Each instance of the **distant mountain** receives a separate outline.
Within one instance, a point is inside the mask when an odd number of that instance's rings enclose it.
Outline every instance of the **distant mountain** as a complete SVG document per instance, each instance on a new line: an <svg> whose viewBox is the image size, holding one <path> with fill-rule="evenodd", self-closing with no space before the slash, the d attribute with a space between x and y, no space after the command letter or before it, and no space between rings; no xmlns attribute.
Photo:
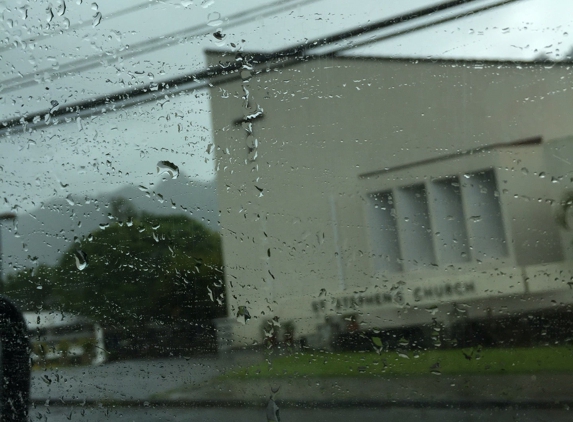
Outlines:
<svg viewBox="0 0 573 422"><path fill-rule="evenodd" d="M120 197L127 199L136 210L162 215L171 214L183 214L203 223L211 229L219 231L219 213L215 182L198 182L181 173L175 180L166 176L153 187L128 185L118 190L92 197L69 195L65 198L52 199L31 212L18 214L15 225L5 222L2 231L2 243L3 273L7 274L21 267L32 267L39 264L54 265L63 252L74 242L81 243L89 233L113 221L109 218L111 212L110 203L113 198Z"/></svg>

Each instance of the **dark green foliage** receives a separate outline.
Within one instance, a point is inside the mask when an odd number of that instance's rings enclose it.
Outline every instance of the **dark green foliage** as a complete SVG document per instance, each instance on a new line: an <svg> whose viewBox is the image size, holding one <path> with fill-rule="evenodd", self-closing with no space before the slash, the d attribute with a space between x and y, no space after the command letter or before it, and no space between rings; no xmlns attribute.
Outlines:
<svg viewBox="0 0 573 422"><path fill-rule="evenodd" d="M184 323L188 321L206 320L224 315L223 281L220 236L199 223L184 216L162 216L143 214L133 217L134 211L119 198L113 206L115 220L110 220L109 227L94 232L79 244L75 244L67 250L54 268L41 267L32 274L28 269L7 277L6 294L16 300L23 308L31 310L40 306L46 309L59 309L90 317L108 327L118 327L130 325ZM75 255L78 250L84 251L88 259L88 266L82 270L77 269Z"/></svg>

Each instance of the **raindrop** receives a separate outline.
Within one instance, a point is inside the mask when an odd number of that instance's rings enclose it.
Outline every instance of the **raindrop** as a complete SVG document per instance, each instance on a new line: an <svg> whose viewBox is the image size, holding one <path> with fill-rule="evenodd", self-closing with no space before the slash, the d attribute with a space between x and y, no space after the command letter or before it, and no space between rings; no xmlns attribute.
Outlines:
<svg viewBox="0 0 573 422"><path fill-rule="evenodd" d="M157 244L159 241L159 239L157 234L154 230L154 232L152 232L153 239L154 239Z"/></svg>
<svg viewBox="0 0 573 422"><path fill-rule="evenodd" d="M540 172L539 175L540 178L544 178L546 177L546 173L544 172Z"/></svg>
<svg viewBox="0 0 573 422"><path fill-rule="evenodd" d="M109 223L100 223L99 225L100 229L104 230L109 227Z"/></svg>
<svg viewBox="0 0 573 422"><path fill-rule="evenodd" d="M219 26L223 23L220 13L216 12L215 12L208 14L208 25L214 27Z"/></svg>
<svg viewBox="0 0 573 422"><path fill-rule="evenodd" d="M56 12L58 16L62 16L65 14L66 10L66 5L64 0L60 0L56 8Z"/></svg>
<svg viewBox="0 0 573 422"><path fill-rule="evenodd" d="M97 12L94 16L92 21L92 25L93 27L97 27L101 22L102 18L102 14L99 12Z"/></svg>
<svg viewBox="0 0 573 422"><path fill-rule="evenodd" d="M249 312L246 306L239 306L236 319L237 319L237 321L243 324L247 324L246 323L251 317Z"/></svg>
<svg viewBox="0 0 573 422"><path fill-rule="evenodd" d="M437 362L430 366L430 372L435 375L441 375L440 366L440 362Z"/></svg>
<svg viewBox="0 0 573 422"><path fill-rule="evenodd" d="M201 4L201 5L203 8L207 8L214 4L216 2L213 0L203 0Z"/></svg>
<svg viewBox="0 0 573 422"><path fill-rule="evenodd" d="M225 36L219 29L218 31L217 31L212 35L218 40L222 40L226 37Z"/></svg>
<svg viewBox="0 0 573 422"><path fill-rule="evenodd" d="M23 7L18 8L19 11L23 20L26 20L28 16L28 8L27 6L23 6Z"/></svg>
<svg viewBox="0 0 573 422"><path fill-rule="evenodd" d="M84 251L77 249L74 253L75 258L76 266L80 271L85 269L88 265L88 259L87 255Z"/></svg>
<svg viewBox="0 0 573 422"><path fill-rule="evenodd" d="M168 161L159 161L157 164L157 173L159 174L168 173L171 177L173 179L177 178L179 175L179 168L174 164Z"/></svg>
<svg viewBox="0 0 573 422"><path fill-rule="evenodd" d="M258 140L252 134L248 134L246 140L246 144L249 149L254 149L258 147Z"/></svg>
<svg viewBox="0 0 573 422"><path fill-rule="evenodd" d="M50 105L51 103L51 108L49 112L51 114L52 114L59 109L59 102L55 100L51 100Z"/></svg>
<svg viewBox="0 0 573 422"><path fill-rule="evenodd" d="M99 8L98 4L94 2L94 3L91 4L91 8L92 10L97 12L99 9Z"/></svg>
<svg viewBox="0 0 573 422"><path fill-rule="evenodd" d="M76 205L75 204L75 203L72 197L71 198L71 194L70 194L66 196L66 200L70 206Z"/></svg>
<svg viewBox="0 0 573 422"><path fill-rule="evenodd" d="M256 161L257 157L258 157L258 153L257 149L252 149L248 154L247 158L248 158L249 161Z"/></svg>
<svg viewBox="0 0 573 422"><path fill-rule="evenodd" d="M480 222L481 220L481 216L477 215L476 216L472 216L471 215L470 220L475 223L477 222Z"/></svg>
<svg viewBox="0 0 573 422"><path fill-rule="evenodd" d="M53 20L54 16L53 12L50 6L46 10L47 15L46 17L46 21L49 23Z"/></svg>

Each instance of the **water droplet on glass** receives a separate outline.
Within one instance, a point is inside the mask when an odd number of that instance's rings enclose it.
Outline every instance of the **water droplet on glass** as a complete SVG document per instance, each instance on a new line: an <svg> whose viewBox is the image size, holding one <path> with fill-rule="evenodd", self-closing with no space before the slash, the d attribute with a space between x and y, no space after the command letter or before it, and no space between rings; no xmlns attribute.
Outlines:
<svg viewBox="0 0 573 422"><path fill-rule="evenodd" d="M237 313L237 318L236 316L237 321L243 324L247 324L246 323L251 317L249 312L246 306L239 306Z"/></svg>
<svg viewBox="0 0 573 422"><path fill-rule="evenodd" d="M168 161L159 161L157 164L157 173L160 174L164 173L168 173L171 177L173 179L177 178L179 175L179 168L174 164Z"/></svg>
<svg viewBox="0 0 573 422"><path fill-rule="evenodd" d="M98 4L94 2L94 3L91 4L91 9L94 11L98 11L99 9L99 8Z"/></svg>
<svg viewBox="0 0 573 422"><path fill-rule="evenodd" d="M66 196L66 200L69 205L71 206L75 205L75 203L72 197L71 198L71 194L70 194Z"/></svg>
<svg viewBox="0 0 573 422"><path fill-rule="evenodd" d="M253 149L254 149L258 147L258 141L254 135L250 134L248 134L246 138L246 144L248 148Z"/></svg>
<svg viewBox="0 0 573 422"><path fill-rule="evenodd" d="M203 8L207 8L214 4L216 2L213 0L203 0L201 4L201 5Z"/></svg>
<svg viewBox="0 0 573 422"><path fill-rule="evenodd" d="M53 20L54 16L53 12L50 6L46 10L47 15L46 17L46 21L49 23Z"/></svg>
<svg viewBox="0 0 573 422"><path fill-rule="evenodd" d="M101 22L102 18L102 14L99 12L97 12L94 16L92 21L92 25L93 27L97 27Z"/></svg>
<svg viewBox="0 0 573 422"><path fill-rule="evenodd" d="M28 8L27 6L23 6L23 7L18 8L19 11L23 20L26 20L28 16Z"/></svg>
<svg viewBox="0 0 573 422"><path fill-rule="evenodd" d="M55 100L51 100L50 105L51 103L51 108L49 112L51 114L58 110L59 108L59 102Z"/></svg>
<svg viewBox="0 0 573 422"><path fill-rule="evenodd" d="M214 27L219 26L223 23L220 13L216 12L213 12L208 15L208 25Z"/></svg>
<svg viewBox="0 0 573 422"><path fill-rule="evenodd" d="M88 265L88 259L87 254L83 251L78 249L74 252L75 262L76 262L76 266L80 271L85 269Z"/></svg>
<svg viewBox="0 0 573 422"><path fill-rule="evenodd" d="M64 0L60 0L56 8L56 12L58 16L62 16L65 14L66 10L66 5Z"/></svg>
<svg viewBox="0 0 573 422"><path fill-rule="evenodd" d="M545 178L546 176L545 172L540 172L539 175L540 178Z"/></svg>

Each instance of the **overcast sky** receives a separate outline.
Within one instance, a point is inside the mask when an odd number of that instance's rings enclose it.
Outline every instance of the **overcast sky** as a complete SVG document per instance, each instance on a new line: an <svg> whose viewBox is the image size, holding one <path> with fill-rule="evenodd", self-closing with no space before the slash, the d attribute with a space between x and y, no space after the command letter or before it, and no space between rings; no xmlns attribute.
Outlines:
<svg viewBox="0 0 573 422"><path fill-rule="evenodd" d="M424 0L364 0L360 1L296 0L283 1L261 0L177 0L153 1L131 0L79 1L42 1L34 2L10 0L1 3L3 36L0 46L0 77L1 81L0 118L4 119L131 88L152 81L160 81L201 69L205 66L204 49L242 49L250 51L272 51L440 2ZM155 165L159 160L169 160L179 165L182 171L197 179L208 180L214 177L211 142L208 92L202 91L175 100L155 102L124 111L45 128L34 132L0 138L2 149L0 160L2 210L30 210L49 197L115 189L122 184L151 185L158 180ZM350 50L346 54L413 57L510 59L528 60L542 53L557 59L569 50L573 35L573 2L569 0L522 0L493 10L393 39ZM222 41L212 35L218 29L224 37ZM491 4L497 1L483 0L475 6ZM441 14L431 19L449 15Z"/></svg>

